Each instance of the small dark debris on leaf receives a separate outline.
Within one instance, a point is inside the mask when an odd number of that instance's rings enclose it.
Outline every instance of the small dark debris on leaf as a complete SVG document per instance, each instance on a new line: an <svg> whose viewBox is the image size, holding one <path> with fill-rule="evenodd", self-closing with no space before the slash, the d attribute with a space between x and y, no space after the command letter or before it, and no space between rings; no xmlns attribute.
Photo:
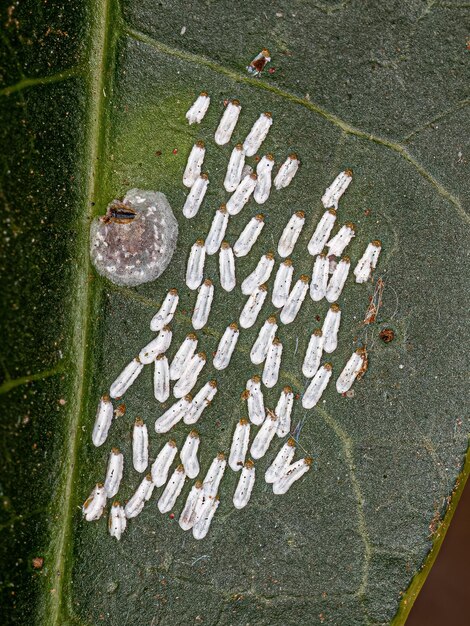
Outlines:
<svg viewBox="0 0 470 626"><path fill-rule="evenodd" d="M32 559L32 564L34 569L42 569L42 568L44 564L44 558L42 557L36 557Z"/></svg>
<svg viewBox="0 0 470 626"><path fill-rule="evenodd" d="M394 340L395 336L394 331L390 328L385 328L380 331L379 336L382 340L385 343L389 343Z"/></svg>

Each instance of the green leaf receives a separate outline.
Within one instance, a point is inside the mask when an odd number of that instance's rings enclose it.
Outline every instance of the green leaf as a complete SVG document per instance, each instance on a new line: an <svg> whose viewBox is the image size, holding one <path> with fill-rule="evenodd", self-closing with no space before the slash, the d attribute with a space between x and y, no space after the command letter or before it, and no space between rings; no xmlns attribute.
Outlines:
<svg viewBox="0 0 470 626"><path fill-rule="evenodd" d="M2 173L3 226L2 267L2 427L1 590L6 624L283 624L390 624L402 624L438 550L468 474L466 459L468 424L464 421L466 285L469 218L463 209L468 151L462 131L469 124L463 5L414 2L368 6L350 2L206 3L101 0L57 2L26 2L3 8ZM375 286L347 283L339 347L330 360L338 373L359 339L368 343L369 370L348 399L328 388L320 405L307 412L297 402L292 423L302 422L298 446L316 459L312 470L283 497L274 497L261 477L273 453L258 462L259 474L249 506L238 512L230 504L237 477L228 471L221 486L221 503L207 539L197 542L180 530L176 519L159 515L154 497L118 543L106 533L106 519L87 524L79 509L96 481L103 478L110 445L118 445L129 460L132 421L140 414L150 427L152 457L166 439L154 436L153 423L161 411L153 398L149 367L125 396L128 414L115 422L106 446L95 449L90 438L97 401L124 366L152 336L147 324L170 287L178 287L181 296L171 353L189 331L195 296L183 282L188 247L208 230L213 209L228 198L221 185L231 147L218 148L212 140L224 99L237 97L244 107L233 139L243 139L260 111L272 110L274 125L262 149L274 153L279 163L294 148L303 164L290 188L272 195L263 209L268 224L254 251L236 266L246 276L262 253L276 241L293 210L304 209L308 220L293 256L296 275L311 272L312 261L304 248L323 210L320 199L325 188L345 166L354 169L354 181L341 203L338 219L359 225L350 252L354 264L370 239L380 237L384 247L376 275L385 281L382 306L374 325L361 324ZM116 288L93 270L88 257L89 221L132 186L165 192L180 224L179 245L169 268L158 281L135 288ZM261 370L249 364L248 352L265 315L251 330L243 331L230 367L219 374L207 366L205 376L217 378L220 391L200 423L202 472L218 450L228 450L235 421L245 414L240 395L249 376ZM290 384L298 395L305 389L300 367L309 336L328 307L308 301L295 323L279 330L285 349L279 386L265 394L268 407L274 405L281 385ZM206 140L210 187L199 216L190 222L180 215L185 193L180 179L190 147L198 137ZM201 344L210 356L227 324L237 319L243 302L238 289L223 295L216 295L208 329L200 333ZM213 97L202 125L189 127L183 114L203 88ZM263 46L271 49L273 72L252 79L244 68ZM230 223L227 238L231 242L257 208L252 203ZM128 499L140 480L128 462L119 498ZM394 329L395 340L385 345L378 334L385 326ZM206 268L217 283L217 260L211 256ZM189 430L179 424L174 435L180 445ZM188 483L175 511L178 516Z"/></svg>

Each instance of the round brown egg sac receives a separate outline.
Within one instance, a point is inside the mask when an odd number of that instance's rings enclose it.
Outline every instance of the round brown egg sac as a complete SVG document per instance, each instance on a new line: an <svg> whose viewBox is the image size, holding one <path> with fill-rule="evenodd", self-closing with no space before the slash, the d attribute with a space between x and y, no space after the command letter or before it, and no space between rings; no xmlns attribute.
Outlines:
<svg viewBox="0 0 470 626"><path fill-rule="evenodd" d="M132 189L126 195L119 206L126 205L136 212L135 217L126 223L110 218L96 218L91 225L90 252L92 261L97 271L115 284L125 286L133 286L152 281L159 277L168 266L175 250L178 236L178 224L168 201L164 193L136 189ZM107 217L110 213L110 209L116 202L109 204Z"/></svg>

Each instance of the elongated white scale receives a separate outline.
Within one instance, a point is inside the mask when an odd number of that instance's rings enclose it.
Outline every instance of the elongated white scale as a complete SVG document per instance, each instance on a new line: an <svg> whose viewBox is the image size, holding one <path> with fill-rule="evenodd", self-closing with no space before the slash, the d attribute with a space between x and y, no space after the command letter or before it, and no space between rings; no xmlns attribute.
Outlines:
<svg viewBox="0 0 470 626"><path fill-rule="evenodd" d="M337 234L325 245L329 248L329 255L340 256L351 240L355 235L355 225L349 222L341 227Z"/></svg>
<svg viewBox="0 0 470 626"><path fill-rule="evenodd" d="M356 277L356 283L364 283L368 281L373 271L376 267L381 250L381 243L379 240L375 240L369 243L363 255L357 264L354 270L354 273Z"/></svg>
<svg viewBox="0 0 470 626"><path fill-rule="evenodd" d="M156 332L160 331L171 322L175 313L179 299L178 290L173 288L174 289L170 289L158 312L155 314L150 323L150 327L152 331Z"/></svg>
<svg viewBox="0 0 470 626"><path fill-rule="evenodd" d="M244 295L249 295L258 287L268 281L274 266L274 256L272 253L268 253L262 256L253 272L247 276L241 285L241 290Z"/></svg>
<svg viewBox="0 0 470 626"><path fill-rule="evenodd" d="M305 377L312 378L319 368L324 344L324 338L321 329L316 329L312 334L309 341L302 366L302 372Z"/></svg>
<svg viewBox="0 0 470 626"><path fill-rule="evenodd" d="M310 409L316 405L320 399L332 375L332 367L330 363L325 363L319 368L310 382L306 390L302 399L302 404L303 408Z"/></svg>
<svg viewBox="0 0 470 626"><path fill-rule="evenodd" d="M144 472L148 465L148 431L146 426L141 418L137 417L134 424L133 431L132 448L133 446L133 466L137 472Z"/></svg>
<svg viewBox="0 0 470 626"><path fill-rule="evenodd" d="M183 418L184 424L193 424L197 422L201 416L205 408L211 403L217 392L217 383L215 380L211 380L202 387L193 398L191 405Z"/></svg>
<svg viewBox="0 0 470 626"><path fill-rule="evenodd" d="M151 471L152 481L157 488L166 483L168 475L169 469L171 466L177 453L177 448L175 440L169 440L161 449L152 465Z"/></svg>
<svg viewBox="0 0 470 626"><path fill-rule="evenodd" d="M198 342L197 336L190 332L186 337L178 349L170 366L170 380L178 380L187 365L188 362L194 354L197 348Z"/></svg>
<svg viewBox="0 0 470 626"><path fill-rule="evenodd" d="M256 472L254 463L250 460L247 460L243 467L235 492L233 498L233 503L236 509L243 509L249 502L254 485Z"/></svg>
<svg viewBox="0 0 470 626"><path fill-rule="evenodd" d="M272 116L270 112L264 112L260 116L253 125L243 144L246 155L250 157L255 155L258 150L265 139L273 122Z"/></svg>
<svg viewBox="0 0 470 626"><path fill-rule="evenodd" d="M127 365L112 384L110 388L110 398L121 398L124 394L134 382L142 370L144 366L138 357L136 357Z"/></svg>
<svg viewBox="0 0 470 626"><path fill-rule="evenodd" d="M154 375L154 395L156 400L162 403L166 401L170 394L170 385L169 366L167 357L162 353L155 358Z"/></svg>
<svg viewBox="0 0 470 626"><path fill-rule="evenodd" d="M194 429L188 435L180 452L180 458L186 474L190 479L194 479L199 473L199 462L197 457L200 441L199 433Z"/></svg>
<svg viewBox="0 0 470 626"><path fill-rule="evenodd" d="M308 244L308 253L313 256L320 254L325 246L329 238L336 220L336 209L328 209L323 215L318 223L316 228Z"/></svg>
<svg viewBox="0 0 470 626"><path fill-rule="evenodd" d="M264 219L264 215L258 214L249 221L239 236L233 247L233 250L236 257L244 257L249 253L259 236L265 225Z"/></svg>
<svg viewBox="0 0 470 626"><path fill-rule="evenodd" d="M176 402L155 421L155 431L158 433L167 433L174 425L180 421L188 410L192 401L192 396L187 395Z"/></svg>
<svg viewBox="0 0 470 626"><path fill-rule="evenodd" d="M294 270L291 259L285 259L279 266L274 282L272 296L272 303L277 308L283 307L286 302L289 295Z"/></svg>
<svg viewBox="0 0 470 626"><path fill-rule="evenodd" d="M236 323L233 323L228 326L219 342L216 353L213 359L213 366L218 370L224 370L229 364L240 334Z"/></svg>
<svg viewBox="0 0 470 626"><path fill-rule="evenodd" d="M299 279L295 284L289 295L285 304L280 314L280 319L283 324L288 324L294 321L299 311L309 289L309 276L305 275L301 275Z"/></svg>
<svg viewBox="0 0 470 626"><path fill-rule="evenodd" d="M239 319L240 326L243 328L249 328L253 326L263 305L267 295L267 286L264 284L256 288L248 298L244 306Z"/></svg>
<svg viewBox="0 0 470 626"><path fill-rule="evenodd" d="M194 290L199 287L203 280L205 258L206 252L204 240L198 239L191 248L190 254L188 259L186 275L186 284L190 290Z"/></svg>
<svg viewBox="0 0 470 626"><path fill-rule="evenodd" d="M290 437L280 450L272 463L265 473L265 480L267 484L276 482L286 472L288 467L293 459L295 454L296 444L294 439Z"/></svg>
<svg viewBox="0 0 470 626"><path fill-rule="evenodd" d="M325 208L333 207L338 210L338 204L340 199L352 181L352 170L348 169L339 174L332 183L326 190L322 197L322 202Z"/></svg>
<svg viewBox="0 0 470 626"><path fill-rule="evenodd" d="M217 494L220 483L224 474L227 462L226 462L224 453L219 453L213 460L205 477L203 482L204 494L206 498L214 498Z"/></svg>
<svg viewBox="0 0 470 626"><path fill-rule="evenodd" d="M284 475L280 477L277 481L273 483L273 493L277 495L285 494L293 484L295 482L303 476L310 468L312 463L312 458L307 457L290 465Z"/></svg>
<svg viewBox="0 0 470 626"><path fill-rule="evenodd" d="M283 189L289 185L293 179L299 168L300 162L296 154L294 152L288 156L286 160L281 166L274 180L274 184L277 190Z"/></svg>
<svg viewBox="0 0 470 626"><path fill-rule="evenodd" d="M267 413L266 418L257 433L252 443L250 450L250 454L254 459L258 459L264 456L267 451L274 436L277 430L279 422L277 415L273 412L268 410Z"/></svg>
<svg viewBox="0 0 470 626"><path fill-rule="evenodd" d="M188 159L183 176L183 183L186 187L191 188L201 173L201 170L205 155L205 145L203 141L197 141L192 148L190 153Z"/></svg>
<svg viewBox="0 0 470 626"><path fill-rule="evenodd" d="M109 395L104 394L101 398L98 404L92 436L92 442L97 447L101 446L106 441L113 418L114 410Z"/></svg>
<svg viewBox="0 0 470 626"><path fill-rule="evenodd" d="M326 294L327 301L331 303L336 301L340 297L350 269L350 258L345 256L340 261L337 265L329 281L325 296Z"/></svg>
<svg viewBox="0 0 470 626"><path fill-rule="evenodd" d="M115 501L112 506L110 510L108 521L108 529L110 536L115 537L119 541L122 535L126 528L127 524L127 520L125 514L124 509L117 500Z"/></svg>
<svg viewBox="0 0 470 626"><path fill-rule="evenodd" d="M336 382L336 388L339 393L345 393L350 389L359 373L363 367L366 356L365 348L358 348L351 356L338 378Z"/></svg>
<svg viewBox="0 0 470 626"><path fill-rule="evenodd" d="M274 316L270 316L266 321L260 330L256 340L255 341L250 352L250 359L253 364L261 364L265 359L269 348L275 336L278 326L276 322L276 318Z"/></svg>
<svg viewBox="0 0 470 626"><path fill-rule="evenodd" d="M206 193L209 182L208 176L206 173L202 173L195 180L187 196L182 210L183 214L186 218L190 219L196 216L200 208Z"/></svg>
<svg viewBox="0 0 470 626"><path fill-rule="evenodd" d="M207 504L205 504L201 513L193 527L193 537L198 540L202 539L206 536L211 524L214 515L219 505L219 501L218 497L208 498Z"/></svg>
<svg viewBox="0 0 470 626"><path fill-rule="evenodd" d="M238 214L248 202L255 189L257 182L257 176L254 172L245 176L241 181L227 202L226 206L229 214L234 215Z"/></svg>
<svg viewBox="0 0 470 626"><path fill-rule="evenodd" d="M86 521L94 521L100 519L103 513L107 499L106 491L103 483L97 483L89 496L82 506L82 511Z"/></svg>
<svg viewBox="0 0 470 626"><path fill-rule="evenodd" d="M109 458L104 486L107 498L113 498L118 492L123 473L123 469L124 459L123 455L118 448L112 448Z"/></svg>
<svg viewBox="0 0 470 626"><path fill-rule="evenodd" d="M171 511L176 502L177 499L183 488L186 477L186 474L183 465L179 465L175 470L169 479L157 503L158 508L161 513L165 513Z"/></svg>
<svg viewBox="0 0 470 626"><path fill-rule="evenodd" d="M242 399L246 399L247 403L248 415L251 422L256 425L260 425L264 421L266 413L264 405L264 397L261 388L261 378L255 374L247 383L245 391L242 395Z"/></svg>
<svg viewBox="0 0 470 626"><path fill-rule="evenodd" d="M139 356L140 362L144 364L149 364L153 362L157 356L164 353L170 346L172 338L172 330L167 326L165 326L154 339L150 342L140 351Z"/></svg>
<svg viewBox="0 0 470 626"><path fill-rule="evenodd" d="M174 386L173 391L173 395L177 398L181 398L189 393L196 384L199 375L206 363L207 358L205 352L200 352L196 354L189 360L187 365L181 376Z"/></svg>
<svg viewBox="0 0 470 626"><path fill-rule="evenodd" d="M224 238L228 223L229 217L225 204L222 204L218 210L215 213L210 229L205 241L206 250L206 254L211 255L215 254L219 249Z"/></svg>
<svg viewBox="0 0 470 626"><path fill-rule="evenodd" d="M327 353L331 353L335 351L338 343L338 334L341 318L341 312L340 307L336 304L332 304L327 313L322 327L323 339L324 337L323 350Z"/></svg>
<svg viewBox="0 0 470 626"><path fill-rule="evenodd" d="M287 386L282 389L275 411L278 418L278 423L276 432L279 437L284 437L289 433L291 425L291 417L294 401L294 395L291 387Z"/></svg>
<svg viewBox="0 0 470 626"><path fill-rule="evenodd" d="M196 481L191 490L187 498L186 502L179 519L179 526L185 531L192 528L196 519L196 508L202 492L202 481Z"/></svg>
<svg viewBox="0 0 470 626"><path fill-rule="evenodd" d="M233 251L228 242L223 242L220 249L219 256L219 264L220 282L223 289L228 292L232 291L236 285L235 262Z"/></svg>
<svg viewBox="0 0 470 626"><path fill-rule="evenodd" d="M235 99L227 104L215 133L215 143L219 145L224 145L229 142L238 120L241 110L241 106L239 101Z"/></svg>
<svg viewBox="0 0 470 626"><path fill-rule="evenodd" d="M257 175L258 177L256 186L253 195L254 200L259 204L264 204L269 197L272 183L272 174L274 167L274 158L272 154L269 154L262 157L257 166Z"/></svg>
<svg viewBox="0 0 470 626"><path fill-rule="evenodd" d="M133 518L139 515L143 509L149 492L153 491L154 485L151 474L149 472L143 479L135 492L126 504L124 510L126 517L129 519Z"/></svg>
<svg viewBox="0 0 470 626"><path fill-rule="evenodd" d="M249 443L250 431L250 424L248 420L242 417L237 424L234 433L228 462L231 469L236 472L242 468L244 464Z"/></svg>
<svg viewBox="0 0 470 626"><path fill-rule="evenodd" d="M192 317L192 324L194 329L198 330L203 328L207 323L214 295L214 287L212 281L209 279L205 279L199 290Z"/></svg>
<svg viewBox="0 0 470 626"><path fill-rule="evenodd" d="M312 275L312 280L310 286L310 296L314 302L319 301L325 297L328 283L329 273L329 261L325 254L318 254L314 263Z"/></svg>
<svg viewBox="0 0 470 626"><path fill-rule="evenodd" d="M239 143L234 147L228 164L224 182L224 186L227 192L234 192L242 178L242 174L245 163L245 154L243 149L243 145Z"/></svg>
<svg viewBox="0 0 470 626"><path fill-rule="evenodd" d="M262 376L262 381L266 387L271 388L277 383L282 356L283 346L279 339L276 336L268 349Z"/></svg>
<svg viewBox="0 0 470 626"><path fill-rule="evenodd" d="M298 211L292 215L285 227L278 243L278 254L283 258L285 258L292 254L292 252L299 237L305 223L305 213L302 211Z"/></svg>
<svg viewBox="0 0 470 626"><path fill-rule="evenodd" d="M190 125L196 123L200 123L204 117L206 113L210 103L210 98L207 93L203 91L198 97L190 108L187 112L186 117Z"/></svg>

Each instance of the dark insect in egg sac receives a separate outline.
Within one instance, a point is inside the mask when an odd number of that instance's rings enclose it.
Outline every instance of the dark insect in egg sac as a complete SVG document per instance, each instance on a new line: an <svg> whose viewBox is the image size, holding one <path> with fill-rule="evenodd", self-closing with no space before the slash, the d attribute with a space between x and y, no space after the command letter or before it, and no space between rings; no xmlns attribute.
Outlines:
<svg viewBox="0 0 470 626"><path fill-rule="evenodd" d="M104 223L109 223L111 222L119 224L129 224L136 216L136 211L129 206L121 202L116 202L108 207L106 215L101 218Z"/></svg>

